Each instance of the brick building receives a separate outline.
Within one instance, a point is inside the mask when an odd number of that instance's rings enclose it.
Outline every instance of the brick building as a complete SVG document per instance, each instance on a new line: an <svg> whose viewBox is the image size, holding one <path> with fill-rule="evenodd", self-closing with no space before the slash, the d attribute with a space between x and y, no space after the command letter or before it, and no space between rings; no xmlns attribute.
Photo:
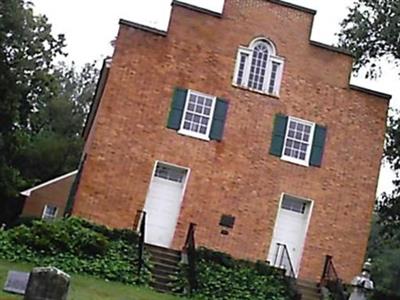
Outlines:
<svg viewBox="0 0 400 300"><path fill-rule="evenodd" d="M226 0L222 14L174 1L169 27L165 32L121 19L112 62L94 108L85 159L79 174L80 179L71 213L112 227L132 227L139 209L147 212L147 243L181 250L190 223L196 223L196 244L229 253L238 258L273 261L280 250L280 244L286 245L296 273L300 278L317 281L321 273L325 255L332 255L340 276L348 281L360 270L364 258L369 231L382 149L389 95L348 84L353 60L347 52L309 40L315 11L277 0Z"/></svg>
<svg viewBox="0 0 400 300"><path fill-rule="evenodd" d="M72 185L78 172L76 170L66 174L21 192L20 194L24 199L24 203L22 211L20 215L22 217L28 217L48 219L62 218Z"/></svg>

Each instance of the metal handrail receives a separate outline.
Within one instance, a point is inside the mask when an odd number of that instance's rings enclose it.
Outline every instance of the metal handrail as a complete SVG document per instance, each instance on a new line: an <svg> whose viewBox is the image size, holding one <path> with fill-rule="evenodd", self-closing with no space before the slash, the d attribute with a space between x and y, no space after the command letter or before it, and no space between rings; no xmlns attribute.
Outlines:
<svg viewBox="0 0 400 300"><path fill-rule="evenodd" d="M138 227L138 278L142 277L141 276L142 270L146 265L145 264L144 256L145 236L146 216L146 212L144 211L139 210L138 213L138 219L137 221L139 226Z"/></svg>
<svg viewBox="0 0 400 300"><path fill-rule="evenodd" d="M196 268L196 251L195 236L195 232L196 224L192 223L190 223L186 238L186 240L183 249L183 253L187 254L188 266L188 275L187 273L189 283L190 293L192 293L196 290L198 285L197 281Z"/></svg>
<svg viewBox="0 0 400 300"><path fill-rule="evenodd" d="M293 278L297 277L296 276L290 256L287 246L287 245L281 243L277 243L276 252L273 266L280 268L282 268L286 270L286 276Z"/></svg>
<svg viewBox="0 0 400 300"><path fill-rule="evenodd" d="M344 291L344 286L341 279L339 277L333 262L333 257L329 255L326 255L324 266L320 282L320 286L323 287L327 288L333 295L335 300L346 300L347 298Z"/></svg>

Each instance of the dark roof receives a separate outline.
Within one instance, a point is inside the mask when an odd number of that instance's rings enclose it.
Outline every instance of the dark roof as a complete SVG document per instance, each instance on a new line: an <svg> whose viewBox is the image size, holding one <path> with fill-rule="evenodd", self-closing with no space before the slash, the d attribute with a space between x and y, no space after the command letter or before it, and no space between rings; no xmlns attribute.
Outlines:
<svg viewBox="0 0 400 300"><path fill-rule="evenodd" d="M328 45L320 42L310 40L310 44L317 47L323 48L327 50L333 51L342 54L347 55L353 57L353 54L349 51L345 49L340 48L335 46Z"/></svg>
<svg viewBox="0 0 400 300"><path fill-rule="evenodd" d="M392 97L392 95L384 93L369 89L355 85L351 84L349 84L350 89L356 90L357 91L369 94L375 96L380 97L389 101Z"/></svg>
<svg viewBox="0 0 400 300"><path fill-rule="evenodd" d="M278 0L267 0L267 1L287 7L301 11L307 13L314 15L318 12L317 11L312 9L308 8L298 5L284 1Z"/></svg>
<svg viewBox="0 0 400 300"><path fill-rule="evenodd" d="M120 19L119 22L120 25L124 25L135 28L141 30L153 33L157 35L163 36L167 36L167 32L159 29L141 24L130 21L124 19Z"/></svg>
<svg viewBox="0 0 400 300"><path fill-rule="evenodd" d="M210 15L216 17L220 18L222 17L222 13L220 13L210 10L203 8L190 4L182 2L177 0L173 0L172 5L179 6L192 10L198 12Z"/></svg>

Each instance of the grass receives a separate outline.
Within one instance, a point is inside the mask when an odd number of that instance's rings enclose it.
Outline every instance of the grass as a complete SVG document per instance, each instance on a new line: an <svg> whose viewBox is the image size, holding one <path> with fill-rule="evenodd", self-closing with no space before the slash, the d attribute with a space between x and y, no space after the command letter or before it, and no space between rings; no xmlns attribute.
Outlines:
<svg viewBox="0 0 400 300"><path fill-rule="evenodd" d="M171 295L157 293L149 289L140 287L130 286L112 282L108 282L95 278L77 275L73 275L70 288L68 300L95 300L99 299L106 300L184 300L183 298L179 298ZM32 268L32 266L27 264L13 263L2 261L0 259L0 300L8 300L23 299L22 296L6 293L2 291L6 278L7 274L9 270L20 271L25 271L29 272Z"/></svg>

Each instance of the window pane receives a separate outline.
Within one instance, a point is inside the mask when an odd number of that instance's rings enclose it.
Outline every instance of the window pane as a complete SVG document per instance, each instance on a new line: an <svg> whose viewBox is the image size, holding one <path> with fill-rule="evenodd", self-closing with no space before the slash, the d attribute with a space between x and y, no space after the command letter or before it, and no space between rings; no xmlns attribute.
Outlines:
<svg viewBox="0 0 400 300"><path fill-rule="evenodd" d="M284 197L282 201L281 208L302 214L304 214L306 207L306 202L302 200L288 195L284 195Z"/></svg>
<svg viewBox="0 0 400 300"><path fill-rule="evenodd" d="M211 108L213 104L214 98L209 97L202 95L197 94L197 93L192 91L189 97L190 100L184 113L184 120L183 129L204 135L207 134L208 129L209 125L211 112Z"/></svg>
<svg viewBox="0 0 400 300"><path fill-rule="evenodd" d="M289 157L304 161L307 159L307 154L310 150L311 144L310 146L311 140L310 135L312 126L307 123L300 121L302 120L289 119L288 129L287 134L285 140L283 155Z"/></svg>
<svg viewBox="0 0 400 300"><path fill-rule="evenodd" d="M153 176L160 178L161 178L172 181L181 183L183 182L186 171L185 170L170 166L161 164L159 162L156 167L155 175Z"/></svg>
<svg viewBox="0 0 400 300"><path fill-rule="evenodd" d="M46 219L52 219L56 217L57 211L57 207L52 205L46 205L44 209L43 218Z"/></svg>
<svg viewBox="0 0 400 300"><path fill-rule="evenodd" d="M240 60L238 73L236 82L238 85L242 85L243 83L244 69L245 71L246 62L248 55L241 53L240 56Z"/></svg>
<svg viewBox="0 0 400 300"><path fill-rule="evenodd" d="M273 62L272 64L271 75L268 89L268 93L272 94L276 93L275 88L277 76L279 65L280 67L280 64L276 62Z"/></svg>
<svg viewBox="0 0 400 300"><path fill-rule="evenodd" d="M249 88L253 88L262 91L263 89L264 82L266 71L268 59L268 45L264 42L260 42L254 47L253 54L251 64L249 80L248 85Z"/></svg>

